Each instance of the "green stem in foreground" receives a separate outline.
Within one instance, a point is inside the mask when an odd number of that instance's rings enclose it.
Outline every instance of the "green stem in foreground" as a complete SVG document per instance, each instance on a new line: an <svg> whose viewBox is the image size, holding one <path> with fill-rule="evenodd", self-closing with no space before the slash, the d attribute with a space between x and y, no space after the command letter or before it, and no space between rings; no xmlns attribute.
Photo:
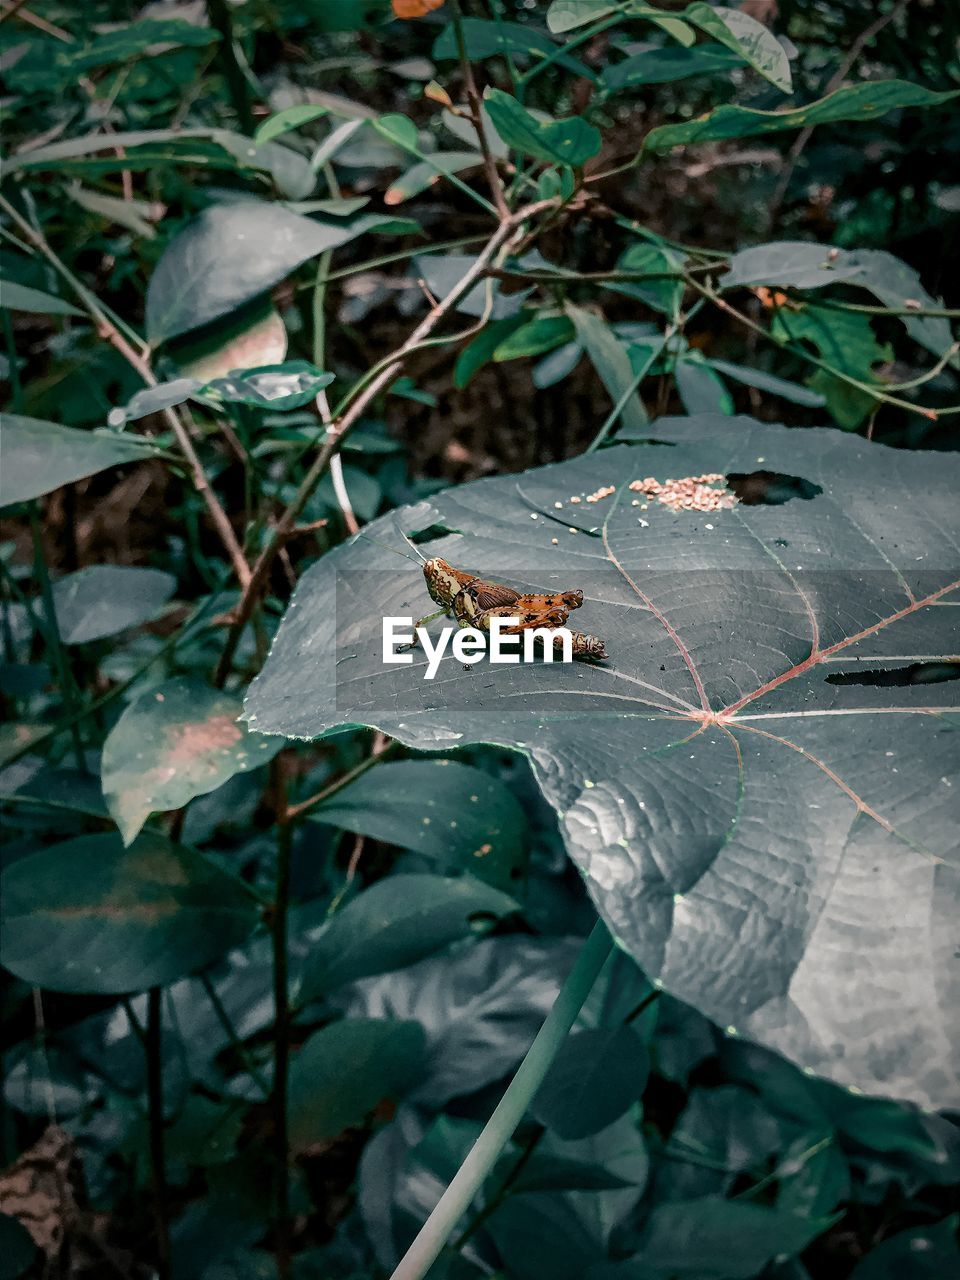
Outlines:
<svg viewBox="0 0 960 1280"><path fill-rule="evenodd" d="M582 949L541 1029L490 1119L452 1181L395 1271L391 1280L423 1280L491 1170L521 1120L572 1026L611 950L611 940L603 921L598 921Z"/></svg>

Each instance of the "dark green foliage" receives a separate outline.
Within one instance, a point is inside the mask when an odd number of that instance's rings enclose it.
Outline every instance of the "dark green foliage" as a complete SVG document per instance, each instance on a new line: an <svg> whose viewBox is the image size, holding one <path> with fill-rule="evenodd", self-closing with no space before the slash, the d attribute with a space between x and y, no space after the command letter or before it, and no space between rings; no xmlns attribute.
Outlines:
<svg viewBox="0 0 960 1280"><path fill-rule="evenodd" d="M957 1267L957 1055L958 603L956 249L956 20L948 6L841 1L652 6L643 0L449 0L406 22L388 0L262 0L132 8L112 0L3 5L5 158L0 189L3 424L0 442L0 761L3 1075L0 1277L116 1275L136 1280L388 1280L402 1258L415 1280L879 1280L951 1276ZM431 610L420 561L429 555L522 592L583 592L569 623L605 641L603 663L466 666L449 655L426 683L422 650L405 666L382 662L381 618ZM663 503L656 485L704 476L692 505Z"/></svg>

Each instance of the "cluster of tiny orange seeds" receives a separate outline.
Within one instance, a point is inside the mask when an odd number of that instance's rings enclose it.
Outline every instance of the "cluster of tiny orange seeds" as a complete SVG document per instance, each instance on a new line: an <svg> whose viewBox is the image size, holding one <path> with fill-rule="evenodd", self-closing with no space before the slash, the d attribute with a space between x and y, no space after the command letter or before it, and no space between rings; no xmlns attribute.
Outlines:
<svg viewBox="0 0 960 1280"><path fill-rule="evenodd" d="M616 491L615 486L610 485L601 487L591 494L587 495L586 500L589 503L595 503L611 495Z"/></svg>
<svg viewBox="0 0 960 1280"><path fill-rule="evenodd" d="M629 486L630 490L641 493L674 511L687 510L709 512L732 508L738 503L736 495L725 488L726 480L721 473L711 473L706 475L686 477L679 479L668 479L662 484L653 477L632 481ZM725 486L721 488L711 487L717 485Z"/></svg>

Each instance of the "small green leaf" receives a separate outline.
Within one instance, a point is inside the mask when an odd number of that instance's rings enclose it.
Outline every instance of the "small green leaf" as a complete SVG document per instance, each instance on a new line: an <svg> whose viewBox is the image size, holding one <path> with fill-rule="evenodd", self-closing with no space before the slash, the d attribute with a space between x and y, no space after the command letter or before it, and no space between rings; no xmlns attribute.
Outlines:
<svg viewBox="0 0 960 1280"><path fill-rule="evenodd" d="M176 579L170 574L153 568L113 565L93 565L61 578L53 584L53 596L60 639L67 644L86 643L116 634L155 618L161 611L176 588Z"/></svg>
<svg viewBox="0 0 960 1280"><path fill-rule="evenodd" d="M496 348L493 354L494 362L500 362L541 354L573 339L575 331L569 317L562 315L540 315L527 322L504 339Z"/></svg>
<svg viewBox="0 0 960 1280"><path fill-rule="evenodd" d="M499 55L511 55L531 60L549 58L573 74L595 83L597 76L585 64L567 54L560 52L558 44L532 26L501 20L495 21L466 17L462 21L462 31L467 54L471 61L480 61ZM435 42L431 55L438 61L458 59L459 55L453 24L447 24Z"/></svg>
<svg viewBox="0 0 960 1280"><path fill-rule="evenodd" d="M793 403L809 407L823 407L826 402L824 396L795 383L749 366L739 365L723 360L711 359L706 363L717 372L744 385L753 387L781 397Z"/></svg>
<svg viewBox="0 0 960 1280"><path fill-rule="evenodd" d="M744 11L698 2L688 6L683 15L685 19L742 57L767 80L787 94L792 91L792 77L786 50L768 28Z"/></svg>
<svg viewBox="0 0 960 1280"><path fill-rule="evenodd" d="M440 180L444 175L457 174L482 165L483 157L478 151L439 151L429 153L429 159L415 164L391 184L384 195L384 202L389 206L395 206L421 193Z"/></svg>
<svg viewBox="0 0 960 1280"><path fill-rule="evenodd" d="M77 430L48 421L7 413L3 420L3 464L0 468L0 507L42 496L63 486L114 466L155 457L155 450L145 442L110 432Z"/></svg>
<svg viewBox="0 0 960 1280"><path fill-rule="evenodd" d="M560 1049L531 1105L532 1114L561 1138L570 1140L588 1137L611 1124L642 1096L649 1072L649 1059L643 1040L633 1026L621 1025L616 1027L585 1030L571 1035Z"/></svg>
<svg viewBox="0 0 960 1280"><path fill-rule="evenodd" d="M474 767L446 760L409 760L382 764L352 782L310 815L312 819L413 850L435 862L438 869L458 872L466 870L494 885L510 885L511 871L520 864L527 825L519 802L505 785Z"/></svg>
<svg viewBox="0 0 960 1280"><path fill-rule="evenodd" d="M422 1073L425 1048L424 1031L418 1022L350 1017L324 1027L310 1036L291 1058L288 1089L290 1149L300 1152L310 1144L335 1137L350 1126L361 1124L369 1112L382 1101L398 1099L418 1082Z"/></svg>
<svg viewBox="0 0 960 1280"><path fill-rule="evenodd" d="M876 366L892 358L892 350L887 344L879 344L868 315L823 308L810 303L777 309L770 331L782 340L786 339L795 344L811 342L823 360L862 383L883 386L875 371ZM808 381L808 385L826 398L827 405L839 426L854 431L878 403L876 399L825 370L817 369Z"/></svg>
<svg viewBox="0 0 960 1280"><path fill-rule="evenodd" d="M459 354L454 369L454 384L459 389L467 386L479 369L492 360L494 351L513 331L526 324L529 313L521 312L501 320L489 323Z"/></svg>
<svg viewBox="0 0 960 1280"><path fill-rule="evenodd" d="M178 677L141 694L128 706L104 742L101 768L104 797L127 845L132 841L152 812L180 808L195 796L210 792L237 773L246 772L268 762L283 747L283 740L252 733L237 720L241 701L233 695L212 688L191 677Z"/></svg>
<svg viewBox="0 0 960 1280"><path fill-rule="evenodd" d="M568 304L568 313L573 321L579 341L589 356L612 401L616 405L635 377L627 350L614 334L602 316ZM648 419L638 394L634 391L627 400L621 413L622 424L629 429L640 429L646 427Z"/></svg>
<svg viewBox="0 0 960 1280"><path fill-rule="evenodd" d="M677 390L685 410L689 414L710 413L733 414L734 408L732 399L721 378L698 355L676 361L674 372Z"/></svg>
<svg viewBox="0 0 960 1280"><path fill-rule="evenodd" d="M120 994L168 984L208 964L245 941L258 921L257 905L241 882L189 849L150 831L125 850L117 834L78 837L16 860L2 875L3 930L0 957L4 966L29 984L76 994Z"/></svg>
<svg viewBox="0 0 960 1280"><path fill-rule="evenodd" d="M692 49L668 47L648 50L607 67L601 75L601 87L608 94L639 85L667 83L695 76L729 70L743 65L744 59L737 53L719 44L705 44Z"/></svg>
<svg viewBox="0 0 960 1280"><path fill-rule="evenodd" d="M276 113L260 124L254 135L254 143L260 145L286 133L301 127L329 114L329 107L316 103L305 103L291 106Z"/></svg>
<svg viewBox="0 0 960 1280"><path fill-rule="evenodd" d="M485 104L499 135L507 145L550 164L564 164L577 169L600 150L601 136L598 130L578 115L559 120L541 120L520 104L515 98L501 90L493 89L486 95Z"/></svg>
<svg viewBox="0 0 960 1280"><path fill-rule="evenodd" d="M649 306L675 320L685 287L682 276L685 256L671 249L648 243L637 243L629 248L621 257L617 265L619 270L664 277L674 277L645 280L638 280L616 285L616 291L639 298Z"/></svg>
<svg viewBox="0 0 960 1280"><path fill-rule="evenodd" d="M890 111L908 107L933 107L949 101L960 94L960 90L937 92L900 80L866 82L844 87L821 99L803 106L780 111L764 111L726 104L692 121L654 128L644 139L644 150L661 151L674 146L759 135L817 125L878 118Z"/></svg>
<svg viewBox="0 0 960 1280"><path fill-rule="evenodd" d="M412 120L398 113L389 113L371 121L374 128L384 139L396 146L408 151L418 151L419 134L416 126Z"/></svg>
<svg viewBox="0 0 960 1280"><path fill-rule="evenodd" d="M302 977L298 1001L303 1004L347 982L408 966L457 940L475 933L479 923L489 922L517 910L517 903L499 891L469 876L449 878L426 874L396 874L379 881L346 904L311 942Z"/></svg>
<svg viewBox="0 0 960 1280"><path fill-rule="evenodd" d="M60 298L41 290L30 287L8 280L0 280L0 306L7 309L35 314L62 315L78 317L84 315L82 311Z"/></svg>

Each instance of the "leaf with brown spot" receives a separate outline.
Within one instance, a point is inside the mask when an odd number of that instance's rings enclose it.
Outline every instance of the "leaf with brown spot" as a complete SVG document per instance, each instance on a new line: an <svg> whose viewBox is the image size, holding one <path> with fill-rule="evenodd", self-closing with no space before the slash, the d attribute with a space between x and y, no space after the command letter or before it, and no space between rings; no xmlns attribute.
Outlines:
<svg viewBox="0 0 960 1280"><path fill-rule="evenodd" d="M0 960L16 976L33 985L78 994L118 994L169 983L209 964L246 940L258 920L257 905L243 884L192 850L172 843L158 833L146 832L126 851L117 833L71 839L15 861L0 880L0 899L3 909Z"/></svg>
<svg viewBox="0 0 960 1280"><path fill-rule="evenodd" d="M253 732L237 720L241 705L238 697L215 689L192 677L176 678L146 692L130 704L106 739L102 760L102 786L107 805L121 831L125 844L131 844L151 812L178 809L195 796L213 791L236 773L248 771L268 762L283 744Z"/></svg>

